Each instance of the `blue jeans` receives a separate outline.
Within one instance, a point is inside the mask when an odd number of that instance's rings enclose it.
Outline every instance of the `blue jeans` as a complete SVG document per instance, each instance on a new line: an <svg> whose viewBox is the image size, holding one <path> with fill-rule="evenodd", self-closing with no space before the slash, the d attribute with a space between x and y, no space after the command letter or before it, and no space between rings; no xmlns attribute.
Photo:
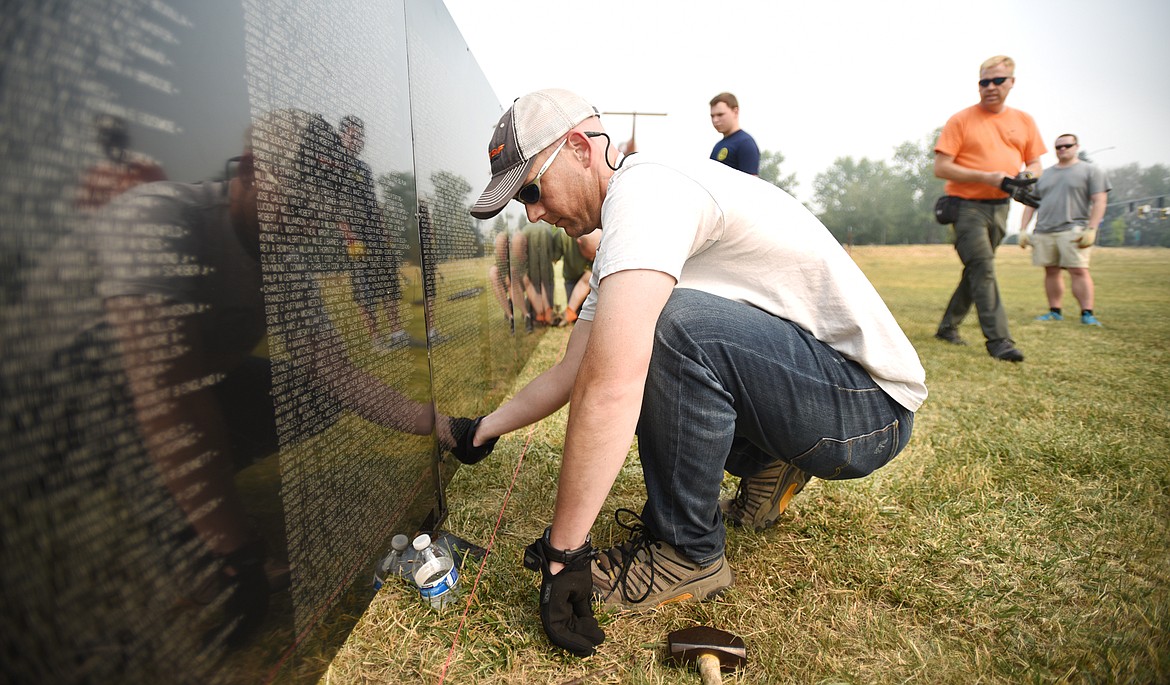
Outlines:
<svg viewBox="0 0 1170 685"><path fill-rule="evenodd" d="M703 566L723 555L725 532L718 505L724 471L746 478L781 459L820 479L861 478L890 461L908 443L914 413L902 407L877 386L865 370L795 324L745 304L695 290L675 288L658 321L637 433L647 495L643 518L651 532Z"/></svg>

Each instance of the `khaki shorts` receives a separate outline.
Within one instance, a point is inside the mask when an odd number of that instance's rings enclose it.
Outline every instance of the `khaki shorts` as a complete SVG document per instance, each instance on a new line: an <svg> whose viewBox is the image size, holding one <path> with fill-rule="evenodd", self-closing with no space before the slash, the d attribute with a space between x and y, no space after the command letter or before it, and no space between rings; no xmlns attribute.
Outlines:
<svg viewBox="0 0 1170 685"><path fill-rule="evenodd" d="M1074 241L1085 232L1085 227L1079 226L1070 230L1054 233L1035 233L1031 236L1032 246L1032 263L1036 266L1058 266L1064 268L1088 268L1090 264L1090 255L1092 247L1080 248Z"/></svg>

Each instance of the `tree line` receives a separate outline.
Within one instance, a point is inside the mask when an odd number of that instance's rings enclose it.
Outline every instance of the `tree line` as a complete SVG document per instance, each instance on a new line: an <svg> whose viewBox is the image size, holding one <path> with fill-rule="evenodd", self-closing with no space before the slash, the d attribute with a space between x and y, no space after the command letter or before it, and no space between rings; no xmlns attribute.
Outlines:
<svg viewBox="0 0 1170 685"><path fill-rule="evenodd" d="M943 192L944 181L933 176L934 146L940 132L939 128L921 140L904 142L895 147L891 160L856 159L851 156L840 157L827 169L814 177L812 210L840 242L853 244L925 244L950 242L950 227L935 222L933 211L934 202ZM1162 207L1170 211L1170 166L1159 164L1148 167L1132 164L1107 170L1112 185L1106 217L1097 242L1103 245L1151 245L1170 246L1170 216L1163 217ZM760 177L792 194L797 184L794 173L784 176L780 168L784 158L780 152L761 151Z"/></svg>

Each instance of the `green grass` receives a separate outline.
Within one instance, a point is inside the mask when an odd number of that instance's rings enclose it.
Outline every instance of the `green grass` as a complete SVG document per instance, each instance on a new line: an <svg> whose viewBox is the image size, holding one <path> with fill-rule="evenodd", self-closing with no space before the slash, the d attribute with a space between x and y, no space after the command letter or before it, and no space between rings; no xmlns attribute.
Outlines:
<svg viewBox="0 0 1170 685"><path fill-rule="evenodd" d="M972 316L961 330L970 347L947 346L931 337L960 272L950 246L854 247L853 256L874 282L918 350L926 370L931 395L917 416L915 433L906 451L872 477L854 481L813 481L772 529L759 534L732 528L726 552L736 573L736 585L714 602L670 606L644 614L605 614L601 619L608 638L596 656L580 660L550 646L541 630L536 603L536 576L520 567L521 551L550 521L566 417L565 411L503 439L487 463L460 470L448 490L451 531L486 546L520 457L520 473L462 629L463 606L440 615L424 608L406 585L389 585L378 594L323 678L322 683L437 683L451 651L445 683L558 683L584 676L582 683L698 683L698 675L663 664L665 634L677 628L703 623L736 632L748 642L749 667L723 679L728 683L1150 683L1170 681L1170 369L1166 341L1170 336L1170 249L1097 249L1093 264L1101 329L1082 327L1075 316L1051 325L1031 321L1046 309L1040 269L1030 266L1028 252L1006 245L998 258L999 278L1014 337L1028 360L1019 365L989 358ZM639 508L645 495L634 449L593 531L598 546L617 540L611 513L619 506ZM546 333L515 387L555 361L564 347L567 329ZM478 568L467 568L463 588L468 592ZM1064 309L1076 310L1070 292Z"/></svg>

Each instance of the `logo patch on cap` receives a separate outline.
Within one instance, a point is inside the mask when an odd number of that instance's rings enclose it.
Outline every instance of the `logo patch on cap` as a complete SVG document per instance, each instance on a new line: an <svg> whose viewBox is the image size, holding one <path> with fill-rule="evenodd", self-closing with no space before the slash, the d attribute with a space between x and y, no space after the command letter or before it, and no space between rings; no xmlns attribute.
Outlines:
<svg viewBox="0 0 1170 685"><path fill-rule="evenodd" d="M493 149L489 150L489 159L494 160L503 150L506 144L500 144L499 146Z"/></svg>

